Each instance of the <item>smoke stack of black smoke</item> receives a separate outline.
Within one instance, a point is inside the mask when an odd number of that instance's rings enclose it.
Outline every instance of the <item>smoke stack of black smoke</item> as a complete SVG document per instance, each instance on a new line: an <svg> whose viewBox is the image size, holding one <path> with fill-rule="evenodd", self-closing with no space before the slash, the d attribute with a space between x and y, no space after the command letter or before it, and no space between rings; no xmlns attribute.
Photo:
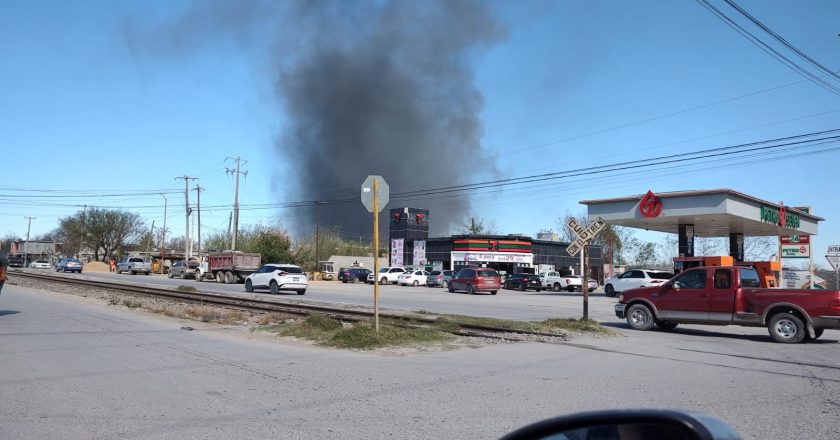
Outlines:
<svg viewBox="0 0 840 440"><path fill-rule="evenodd" d="M346 16L329 7L307 8L303 20L313 26L300 56L280 74L276 86L283 101L289 122L277 145L278 150L294 164L297 194L303 200L330 200L359 195L359 187L368 174L381 175L389 183L391 194L468 183L476 176L494 172L494 161L485 155L481 145L482 125L478 115L484 103L474 84L469 57L500 36L499 26L478 2L442 0L377 2ZM450 198L439 196L392 197L388 207L412 206L431 209L431 233L446 233L471 210L469 197ZM370 233L371 217L360 203L321 206L321 224L336 226L350 236ZM304 229L313 222L312 210L298 210L297 227ZM276 186L288 184L285 176L277 176Z"/></svg>
<svg viewBox="0 0 840 440"><path fill-rule="evenodd" d="M269 193L278 194L277 202L322 201L359 197L361 184L368 174L383 175L394 193L462 184L496 173L495 161L485 153L480 142L483 130L479 115L484 100L475 86L471 64L476 55L502 36L503 30L483 4L473 0L332 0L291 2L206 0L194 2L184 15L149 34L151 50L176 55L222 40L250 53L259 46L272 48L274 90L283 106L282 127L274 152L261 159L279 165ZM392 197L388 207L410 206L430 209L430 232L446 233L471 211L469 196L453 198L445 195L402 198ZM337 227L349 237L370 236L371 218L360 202L320 206L321 225ZM314 207L278 210L277 215L289 219L297 232L310 232L314 225ZM131 50L136 39L138 23L128 21L125 28Z"/></svg>

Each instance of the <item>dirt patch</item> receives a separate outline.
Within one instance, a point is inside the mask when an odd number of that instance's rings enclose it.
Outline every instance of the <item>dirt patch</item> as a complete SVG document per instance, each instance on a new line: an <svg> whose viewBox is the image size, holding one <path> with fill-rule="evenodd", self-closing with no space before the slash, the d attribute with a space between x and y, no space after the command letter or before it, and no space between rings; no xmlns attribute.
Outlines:
<svg viewBox="0 0 840 440"><path fill-rule="evenodd" d="M85 264L83 267L83 272L109 272L109 266L105 263L97 261L93 261Z"/></svg>

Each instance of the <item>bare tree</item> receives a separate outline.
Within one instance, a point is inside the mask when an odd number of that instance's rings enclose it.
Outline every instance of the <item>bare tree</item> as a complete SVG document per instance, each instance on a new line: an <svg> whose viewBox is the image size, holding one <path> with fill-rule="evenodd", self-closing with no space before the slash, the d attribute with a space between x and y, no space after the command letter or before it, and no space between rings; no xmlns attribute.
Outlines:
<svg viewBox="0 0 840 440"><path fill-rule="evenodd" d="M474 214L471 214L463 220L461 224L455 227L455 232L458 234L474 236L481 235L490 235L497 234L498 230L496 224L492 221L479 217Z"/></svg>
<svg viewBox="0 0 840 440"><path fill-rule="evenodd" d="M744 258L748 261L768 261L772 255L777 253L777 246L778 242L776 237L760 236L758 237L744 237Z"/></svg>

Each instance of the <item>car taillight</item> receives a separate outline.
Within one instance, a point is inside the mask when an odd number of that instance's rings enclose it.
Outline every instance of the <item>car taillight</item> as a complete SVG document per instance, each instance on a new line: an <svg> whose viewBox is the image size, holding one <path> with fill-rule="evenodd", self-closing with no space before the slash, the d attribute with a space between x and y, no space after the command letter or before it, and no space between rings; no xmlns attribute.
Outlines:
<svg viewBox="0 0 840 440"><path fill-rule="evenodd" d="M836 300L830 303L830 307L832 310L836 310L840 311L840 301Z"/></svg>

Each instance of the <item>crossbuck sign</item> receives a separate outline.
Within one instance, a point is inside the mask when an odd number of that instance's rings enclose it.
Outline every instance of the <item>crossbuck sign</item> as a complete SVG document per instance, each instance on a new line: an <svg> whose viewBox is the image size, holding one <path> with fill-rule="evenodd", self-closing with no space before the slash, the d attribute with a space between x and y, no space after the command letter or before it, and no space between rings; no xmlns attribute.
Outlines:
<svg viewBox="0 0 840 440"><path fill-rule="evenodd" d="M567 223L576 236L575 240L573 240L567 248L567 252L572 256L577 255L581 250L585 246L606 226L606 223L600 216L591 224L586 228L580 225L575 219L570 217Z"/></svg>

